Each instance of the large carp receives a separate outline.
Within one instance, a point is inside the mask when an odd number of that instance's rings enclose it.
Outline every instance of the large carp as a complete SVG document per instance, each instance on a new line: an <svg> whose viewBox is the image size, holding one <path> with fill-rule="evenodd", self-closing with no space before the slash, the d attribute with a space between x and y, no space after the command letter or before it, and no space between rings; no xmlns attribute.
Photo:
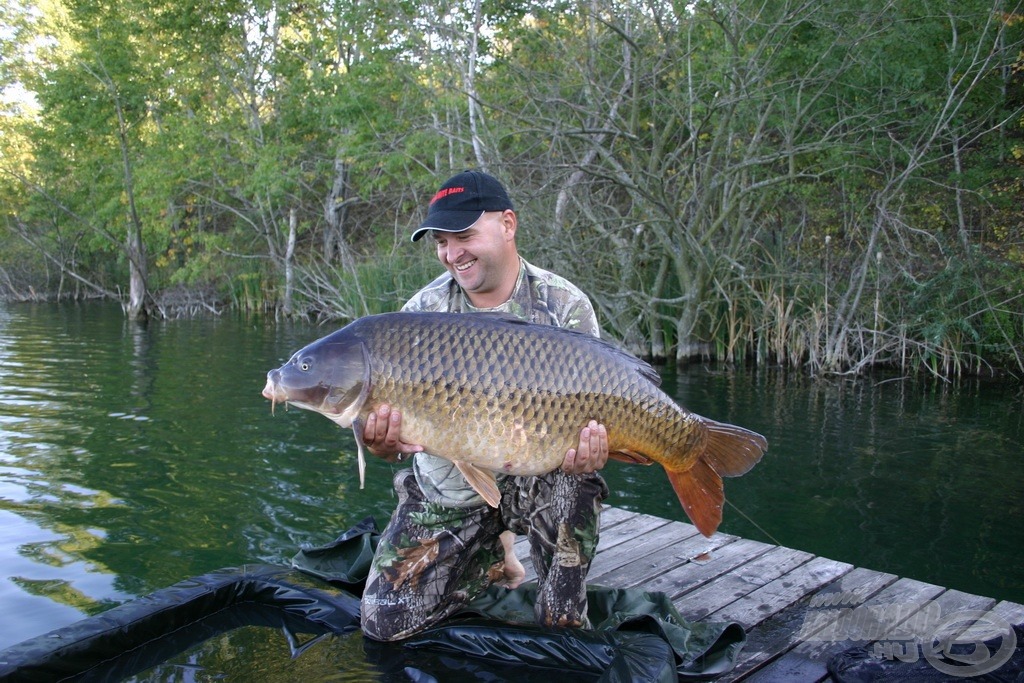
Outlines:
<svg viewBox="0 0 1024 683"><path fill-rule="evenodd" d="M577 445L581 429L592 419L606 425L612 458L640 464L661 463L686 513L701 533L710 537L721 522L724 496L721 476L741 476L759 460L768 445L764 437L746 429L709 420L680 407L659 388L659 376L649 364L590 335L495 314L395 313L364 317L296 352L285 365L269 372L263 395L275 403L284 402L323 414L341 426L353 428L357 444L361 486L365 469L362 439L364 420L384 402L402 411L402 440L453 461L475 490L493 507L501 500L494 474L539 475L559 468L567 450Z"/></svg>

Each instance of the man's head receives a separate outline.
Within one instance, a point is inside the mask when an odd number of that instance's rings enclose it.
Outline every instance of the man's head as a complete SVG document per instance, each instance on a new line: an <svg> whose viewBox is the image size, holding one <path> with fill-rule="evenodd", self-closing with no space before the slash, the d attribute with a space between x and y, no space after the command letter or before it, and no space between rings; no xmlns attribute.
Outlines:
<svg viewBox="0 0 1024 683"><path fill-rule="evenodd" d="M449 179L435 195L431 202L427 217L411 238L417 240L429 231L435 241L438 258L467 295L474 306L485 308L498 306L509 299L518 278L520 262L515 242L517 218L507 193L495 178L479 171L465 171Z"/></svg>
<svg viewBox="0 0 1024 683"><path fill-rule="evenodd" d="M411 240L416 241L429 231L439 231L456 233L468 229L486 212L514 210L513 204L504 188L496 178L480 171L467 170L453 176L443 184L430 201L427 217L420 226L412 235Z"/></svg>

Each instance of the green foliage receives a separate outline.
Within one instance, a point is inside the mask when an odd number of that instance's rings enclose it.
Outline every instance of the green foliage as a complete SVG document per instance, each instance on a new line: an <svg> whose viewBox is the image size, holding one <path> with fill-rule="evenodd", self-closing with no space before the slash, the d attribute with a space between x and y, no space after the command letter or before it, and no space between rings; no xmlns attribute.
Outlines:
<svg viewBox="0 0 1024 683"><path fill-rule="evenodd" d="M391 309L438 272L436 262L405 241L439 181L455 170L480 164L506 181L520 213L520 244L527 257L572 279L593 297L607 332L638 352L808 366L814 372L847 372L877 362L955 372L987 362L1020 367L1024 205L1024 11L1019 3L923 0L828 3L721 1L666 3L487 2L427 4L402 0L286 5L270 0L203 2L57 0L34 13L17 3L6 3L0 21L19 40L0 47L0 86L20 82L35 93L42 110L0 118L0 196L5 218L0 237L46 255L18 281L52 292L76 274L89 292L125 293L132 228L141 232L148 287L158 304L165 293L191 288L245 310L284 310L338 318ZM11 274L22 250L3 249L0 268Z"/></svg>
<svg viewBox="0 0 1024 683"><path fill-rule="evenodd" d="M918 356L923 364L930 367L942 366L943 373L959 372L982 360L1000 366L1012 365L1015 361L1015 354L1024 344L1024 331L1019 322L1024 312L1024 286L1019 269L998 259L993 259L979 250L972 250L971 260L956 260L929 277L907 283L908 296L900 304L900 312L909 336L922 342Z"/></svg>

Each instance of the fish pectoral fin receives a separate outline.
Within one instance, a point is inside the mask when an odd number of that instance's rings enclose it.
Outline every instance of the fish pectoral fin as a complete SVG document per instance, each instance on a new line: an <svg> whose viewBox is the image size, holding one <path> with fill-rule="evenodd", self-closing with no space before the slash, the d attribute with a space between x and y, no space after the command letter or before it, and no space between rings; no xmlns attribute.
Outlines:
<svg viewBox="0 0 1024 683"><path fill-rule="evenodd" d="M609 458L626 463L644 465L651 465L654 461L649 457L633 451L625 450L617 450L609 452Z"/></svg>
<svg viewBox="0 0 1024 683"><path fill-rule="evenodd" d="M361 491L364 488L366 463L364 449L363 432L364 434L364 422L359 418L355 418L352 423L352 427L353 435L357 445L357 464Z"/></svg>
<svg viewBox="0 0 1024 683"><path fill-rule="evenodd" d="M494 473L480 468L470 463L454 461L454 463L470 485L490 506L495 508L499 507L501 495L496 482Z"/></svg>
<svg viewBox="0 0 1024 683"><path fill-rule="evenodd" d="M666 469L669 479L688 516L700 533L708 538L714 534L722 520L722 509L724 502L724 493L722 479L714 469L701 458L689 469L682 471L674 471Z"/></svg>

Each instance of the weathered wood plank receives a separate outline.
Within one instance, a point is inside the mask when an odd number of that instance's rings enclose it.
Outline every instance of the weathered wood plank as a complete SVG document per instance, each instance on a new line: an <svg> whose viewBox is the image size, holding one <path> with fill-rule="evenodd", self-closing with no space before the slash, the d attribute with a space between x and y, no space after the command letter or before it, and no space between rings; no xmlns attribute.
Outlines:
<svg viewBox="0 0 1024 683"><path fill-rule="evenodd" d="M1012 625L1018 625L1024 623L1024 604L1007 601L1001 601L991 610L994 614L1005 619Z"/></svg>
<svg viewBox="0 0 1024 683"><path fill-rule="evenodd" d="M597 555L594 561L607 555L613 555L608 561L613 558L614 549L621 544L633 541L670 524L682 524L656 517L605 506L601 512L601 529ZM516 555L526 570L524 582L535 581L537 576L532 564L528 539L524 536L518 536L514 547Z"/></svg>
<svg viewBox="0 0 1024 683"><path fill-rule="evenodd" d="M656 528L618 545L608 551L599 551L591 565L589 582L606 585L622 587L629 585L618 580L619 576L646 572L646 575L656 574L689 560L680 549L684 547L686 541L697 535L696 529L690 525L677 522L672 522L664 526Z"/></svg>
<svg viewBox="0 0 1024 683"><path fill-rule="evenodd" d="M748 640L734 669L720 680L724 682L739 680L761 667L796 648L803 651L801 656L811 656L820 643L815 641L816 635L823 627L820 617L838 614L836 610L827 609L853 603L859 604L897 580L897 576L860 568L855 568L833 582L753 628L748 634Z"/></svg>
<svg viewBox="0 0 1024 683"><path fill-rule="evenodd" d="M746 562L719 576L713 581L692 590L686 589L680 593L669 593L674 603L685 618L693 620L703 619L812 559L812 555L803 551L775 546Z"/></svg>
<svg viewBox="0 0 1024 683"><path fill-rule="evenodd" d="M852 570L853 565L819 557L815 558L757 589L710 615L711 619L722 621L735 621L742 624L748 630L831 582Z"/></svg>
<svg viewBox="0 0 1024 683"><path fill-rule="evenodd" d="M625 587L638 585L646 590L662 592L673 598L713 581L775 547L763 543L716 534L710 540L699 536L691 537L675 551L692 559L688 562L655 576L645 577L638 575L622 577Z"/></svg>
<svg viewBox="0 0 1024 683"><path fill-rule="evenodd" d="M826 614L817 618L823 628L817 629L816 636L819 648L797 648L743 679L763 683L771 681L820 681L827 678L827 662L835 655L847 649L877 640L878 632L892 629L910 619L926 604L946 591L941 587L906 578L896 581L858 605L846 605L830 610L836 614Z"/></svg>
<svg viewBox="0 0 1024 683"><path fill-rule="evenodd" d="M604 515L602 515L602 525L598 548L598 553L606 552L618 545L634 539L639 536L671 523L667 520L647 515L638 514L625 521L610 527L604 527Z"/></svg>
<svg viewBox="0 0 1024 683"><path fill-rule="evenodd" d="M931 627L937 619L959 614L982 614L1014 624L1024 623L1024 604L996 600L838 562L797 550L722 534L706 539L691 525L609 507L602 511L602 535L588 581L593 585L642 588L667 593L684 617L691 620L736 621L748 630L748 641L734 669L721 681L825 681L828 663L833 656L851 647L874 645L904 648L931 635L914 631ZM527 568L527 580L535 580L525 539L519 539L515 549ZM972 637L966 620L962 637ZM974 627L984 631L985 621Z"/></svg>
<svg viewBox="0 0 1024 683"><path fill-rule="evenodd" d="M630 511L620 508L609 506L603 506L601 516L601 522L602 528L610 528L618 524L640 517L640 513Z"/></svg>

